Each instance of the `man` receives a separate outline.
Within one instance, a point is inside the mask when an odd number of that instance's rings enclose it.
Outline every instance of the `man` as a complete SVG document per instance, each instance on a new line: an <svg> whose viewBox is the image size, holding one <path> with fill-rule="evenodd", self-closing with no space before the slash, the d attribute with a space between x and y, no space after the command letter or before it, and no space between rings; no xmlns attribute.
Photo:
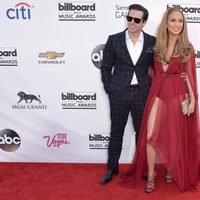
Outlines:
<svg viewBox="0 0 200 200"><path fill-rule="evenodd" d="M156 38L145 33L142 29L146 24L148 17L148 11L142 6L137 4L129 5L129 10L127 18L129 28L122 32L109 36L103 52L103 58L101 70L104 88L109 97L110 105L111 130L108 154L107 170L100 182L100 184L105 184L111 181L114 174L118 174L118 164L121 152L124 132L129 113L131 112L134 128L136 132L136 143L137 141L146 100L151 83L151 78L148 74L150 67L153 66L153 54L151 49L155 44Z"/></svg>

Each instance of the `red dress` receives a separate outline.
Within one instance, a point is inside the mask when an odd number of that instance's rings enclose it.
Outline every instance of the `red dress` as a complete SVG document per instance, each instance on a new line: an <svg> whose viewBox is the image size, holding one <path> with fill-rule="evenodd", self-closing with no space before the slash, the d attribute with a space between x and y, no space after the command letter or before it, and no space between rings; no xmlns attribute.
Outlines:
<svg viewBox="0 0 200 200"><path fill-rule="evenodd" d="M121 184L124 185L129 186L133 185L139 181L144 170L147 166L146 148L147 138L147 123L151 109L156 97L159 97L159 102L155 121L151 137L148 142L156 151L157 157L156 162L162 163L166 170L171 169L173 176L173 181L177 184L181 191L192 190L195 188L199 179L199 175L200 145L200 137L198 112L197 89L196 69L195 62L195 55L193 51L191 54L190 60L184 63L181 62L182 58L181 56L171 58L170 62L166 71L164 71L162 63L155 58L154 60L155 68L155 73L150 91L147 100L139 135L139 138L135 154L131 167L122 180ZM181 76L181 72L186 72L190 82L195 98L195 112L189 116L183 115L181 109L181 102L185 99L188 92L186 81Z"/></svg>

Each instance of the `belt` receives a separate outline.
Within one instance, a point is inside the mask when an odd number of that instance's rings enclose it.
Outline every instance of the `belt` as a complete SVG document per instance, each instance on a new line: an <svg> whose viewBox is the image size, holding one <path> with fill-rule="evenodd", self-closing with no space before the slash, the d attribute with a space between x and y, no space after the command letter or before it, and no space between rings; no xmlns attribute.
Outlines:
<svg viewBox="0 0 200 200"><path fill-rule="evenodd" d="M164 72L163 74L162 72L163 76L170 77L180 77L181 75L181 73L173 74L169 74Z"/></svg>
<svg viewBox="0 0 200 200"><path fill-rule="evenodd" d="M132 85L127 86L131 89L139 88L139 84L134 84Z"/></svg>

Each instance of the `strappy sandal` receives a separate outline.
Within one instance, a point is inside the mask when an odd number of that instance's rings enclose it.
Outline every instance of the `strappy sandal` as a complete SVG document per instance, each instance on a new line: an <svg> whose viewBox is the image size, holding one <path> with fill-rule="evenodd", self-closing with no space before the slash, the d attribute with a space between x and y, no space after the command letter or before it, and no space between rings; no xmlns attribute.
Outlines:
<svg viewBox="0 0 200 200"><path fill-rule="evenodd" d="M165 182L169 184L173 182L173 177L171 171L167 171L165 177Z"/></svg>
<svg viewBox="0 0 200 200"><path fill-rule="evenodd" d="M145 192L147 193L150 193L154 191L155 189L155 178L157 174L155 171L152 173L148 174L148 178L147 183L145 188Z"/></svg>

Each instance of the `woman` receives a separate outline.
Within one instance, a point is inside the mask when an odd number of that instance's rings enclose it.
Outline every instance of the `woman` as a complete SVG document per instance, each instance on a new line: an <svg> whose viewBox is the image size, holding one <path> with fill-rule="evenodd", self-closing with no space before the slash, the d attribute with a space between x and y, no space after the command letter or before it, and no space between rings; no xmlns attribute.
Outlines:
<svg viewBox="0 0 200 200"><path fill-rule="evenodd" d="M170 184L173 180L177 184L181 191L194 190L198 182L199 162L199 141L200 133L199 129L197 93L197 86L195 60L195 56L193 48L188 39L186 22L183 14L178 8L170 8L165 13L159 28L155 47L153 48L154 54L155 73L147 101L140 130L139 139L132 167L125 176L122 184L128 184L135 183L140 180L147 163L148 165L148 179L144 190L148 193L155 191L155 180L156 176L155 165L155 161L162 163L166 170L165 181ZM181 103L188 97L190 97L190 103L187 111L187 115L184 115L181 109ZM186 74L185 78L180 77L182 73Z"/></svg>

